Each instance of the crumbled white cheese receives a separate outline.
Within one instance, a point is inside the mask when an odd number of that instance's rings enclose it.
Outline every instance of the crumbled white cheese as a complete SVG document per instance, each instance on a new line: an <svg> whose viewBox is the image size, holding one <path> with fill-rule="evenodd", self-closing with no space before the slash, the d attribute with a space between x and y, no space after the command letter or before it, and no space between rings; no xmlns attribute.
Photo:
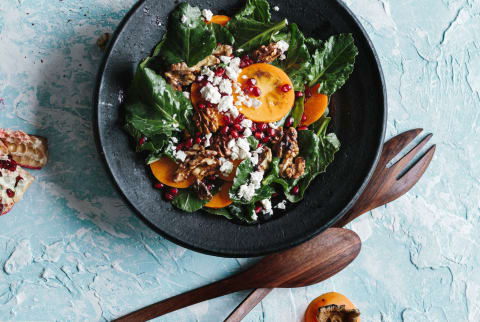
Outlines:
<svg viewBox="0 0 480 322"><path fill-rule="evenodd" d="M230 150L231 149L236 145L235 139L231 139L228 143L227 146Z"/></svg>
<svg viewBox="0 0 480 322"><path fill-rule="evenodd" d="M213 104L217 104L221 101L220 100L222 97L220 93L217 88L210 84L205 85L200 91L202 98L209 102Z"/></svg>
<svg viewBox="0 0 480 322"><path fill-rule="evenodd" d="M279 203L274 207L282 210L284 210L286 209L286 204L287 202L288 201L284 200L283 201Z"/></svg>
<svg viewBox="0 0 480 322"><path fill-rule="evenodd" d="M209 81L213 81L215 74L210 68L206 67L204 67L203 69L202 67L201 74L202 76L206 76L208 80Z"/></svg>
<svg viewBox="0 0 480 322"><path fill-rule="evenodd" d="M241 185L238 192L238 197L241 199L245 199L246 201L250 201L253 197L255 194L255 188L253 184L243 184L245 185Z"/></svg>
<svg viewBox="0 0 480 322"><path fill-rule="evenodd" d="M213 14L211 10L207 9L203 9L202 12L202 14L206 21L211 21L211 20L213 16Z"/></svg>
<svg viewBox="0 0 480 322"><path fill-rule="evenodd" d="M258 153L252 153L252 157L251 155L250 160L255 167L257 165L259 161L259 157Z"/></svg>
<svg viewBox="0 0 480 322"><path fill-rule="evenodd" d="M226 79L221 79L221 80L219 83L219 91L224 94L231 95L232 95L232 85L230 80Z"/></svg>
<svg viewBox="0 0 480 322"><path fill-rule="evenodd" d="M242 79L246 79L244 80L248 79L248 76L247 75L242 75Z"/></svg>
<svg viewBox="0 0 480 322"><path fill-rule="evenodd" d="M190 93L186 91L184 91L183 94L188 100L190 97Z"/></svg>
<svg viewBox="0 0 480 322"><path fill-rule="evenodd" d="M204 147L209 147L210 145L210 140L212 136L212 133L209 133L205 135L205 138Z"/></svg>
<svg viewBox="0 0 480 322"><path fill-rule="evenodd" d="M237 49L238 54L239 53L241 53L245 50L241 48Z"/></svg>
<svg viewBox="0 0 480 322"><path fill-rule="evenodd" d="M234 113L236 112L232 110L235 109L238 114L238 111L234 105L233 102L233 96L224 96L220 98L217 108L219 112L226 113L236 114Z"/></svg>
<svg viewBox="0 0 480 322"><path fill-rule="evenodd" d="M232 58L233 57L227 56L220 56L220 60L225 64L229 64Z"/></svg>
<svg viewBox="0 0 480 322"><path fill-rule="evenodd" d="M233 164L232 162L227 160L228 161L225 161L221 164L220 171L221 172L226 175L229 175L233 170Z"/></svg>
<svg viewBox="0 0 480 322"><path fill-rule="evenodd" d="M286 59L286 55L285 54L281 54L279 57L279 60L285 60Z"/></svg>
<svg viewBox="0 0 480 322"><path fill-rule="evenodd" d="M254 186L257 189L261 187L261 182L263 178L264 174L264 172L262 171L251 172L251 182Z"/></svg>
<svg viewBox="0 0 480 322"><path fill-rule="evenodd" d="M220 82L224 79L223 78L219 76L215 76L213 79L212 84L215 86L219 86Z"/></svg>
<svg viewBox="0 0 480 322"><path fill-rule="evenodd" d="M188 19L185 15L182 15L181 20L182 23L185 24L186 24L186 23Z"/></svg>
<svg viewBox="0 0 480 322"><path fill-rule="evenodd" d="M243 119L241 123L240 124L242 127L247 128L251 128L253 123L251 120L247 119Z"/></svg>
<svg viewBox="0 0 480 322"><path fill-rule="evenodd" d="M177 151L175 155L176 159L181 161L184 162L187 156L185 152L181 150L180 150L178 151Z"/></svg>
<svg viewBox="0 0 480 322"><path fill-rule="evenodd" d="M248 151L250 150L250 146L247 139L245 138L238 138L236 142L237 146L241 149Z"/></svg>
<svg viewBox="0 0 480 322"><path fill-rule="evenodd" d="M288 51L289 47L289 44L283 40L281 40L276 43L279 49L283 53L287 51Z"/></svg>
<svg viewBox="0 0 480 322"><path fill-rule="evenodd" d="M268 126L274 129L278 128L278 125L276 124L277 123L271 122L267 124L270 125Z"/></svg>
<svg viewBox="0 0 480 322"><path fill-rule="evenodd" d="M246 137L250 137L252 134L252 132L250 128L246 128L243 133L243 136Z"/></svg>
<svg viewBox="0 0 480 322"><path fill-rule="evenodd" d="M252 220L256 221L258 218L258 217L254 210L253 209L252 217L251 215Z"/></svg>
<svg viewBox="0 0 480 322"><path fill-rule="evenodd" d="M240 58L236 57L232 59L231 60L229 64L225 69L227 77L234 81L237 81L238 77L241 72L241 68L239 67L240 63Z"/></svg>
<svg viewBox="0 0 480 322"><path fill-rule="evenodd" d="M273 10L277 12L281 9L277 6L274 6Z"/></svg>
<svg viewBox="0 0 480 322"><path fill-rule="evenodd" d="M263 199L261 202L261 203L263 207L263 213L266 214L273 214L272 206L271 203L270 199Z"/></svg>

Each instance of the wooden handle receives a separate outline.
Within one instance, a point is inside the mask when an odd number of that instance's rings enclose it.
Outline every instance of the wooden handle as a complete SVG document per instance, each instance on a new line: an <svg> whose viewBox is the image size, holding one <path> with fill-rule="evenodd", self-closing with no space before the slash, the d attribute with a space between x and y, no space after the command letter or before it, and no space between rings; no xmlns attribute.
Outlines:
<svg viewBox="0 0 480 322"><path fill-rule="evenodd" d="M193 290L167 299L148 306L128 314L113 321L136 321L146 321L174 311L197 303L245 289L251 288L247 285L244 287L240 287L237 279L239 275L238 275Z"/></svg>
<svg viewBox="0 0 480 322"><path fill-rule="evenodd" d="M238 322L242 320L264 297L270 293L274 289L268 288L258 288L249 294L225 320L224 322Z"/></svg>

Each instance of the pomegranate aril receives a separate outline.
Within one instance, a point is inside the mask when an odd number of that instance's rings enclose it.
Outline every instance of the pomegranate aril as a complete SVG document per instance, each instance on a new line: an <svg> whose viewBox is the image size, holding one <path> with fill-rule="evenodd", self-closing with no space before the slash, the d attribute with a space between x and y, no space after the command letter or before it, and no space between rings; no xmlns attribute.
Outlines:
<svg viewBox="0 0 480 322"><path fill-rule="evenodd" d="M301 122L305 122L307 119L307 115L306 117L305 113L302 114Z"/></svg>
<svg viewBox="0 0 480 322"><path fill-rule="evenodd" d="M176 151L182 150L184 148L185 144L186 143L181 142L183 143L179 143L176 148Z"/></svg>
<svg viewBox="0 0 480 322"><path fill-rule="evenodd" d="M287 128L292 126L294 123L294 119L293 117L289 117L286 121L285 123L285 127L287 127Z"/></svg>
<svg viewBox="0 0 480 322"><path fill-rule="evenodd" d="M262 211L262 207L263 206L259 205L255 207L255 212L256 214L260 213L261 209Z"/></svg>
<svg viewBox="0 0 480 322"><path fill-rule="evenodd" d="M266 131L268 129L268 125L265 123L259 123L257 126L259 130L264 131Z"/></svg>
<svg viewBox="0 0 480 322"><path fill-rule="evenodd" d="M193 146L193 138L189 138L186 142L185 145L188 149L189 148Z"/></svg>
<svg viewBox="0 0 480 322"><path fill-rule="evenodd" d="M11 160L10 159L10 163L8 169L9 170L13 172L16 171L17 165L15 161Z"/></svg>
<svg viewBox="0 0 480 322"><path fill-rule="evenodd" d="M280 194L277 192L276 192L272 194L272 197L278 197Z"/></svg>
<svg viewBox="0 0 480 322"><path fill-rule="evenodd" d="M276 134L276 130L272 128L269 128L267 132L270 137L274 137Z"/></svg>
<svg viewBox="0 0 480 322"><path fill-rule="evenodd" d="M10 189L7 189L6 191L7 195L9 198L13 198L15 196L15 192Z"/></svg>
<svg viewBox="0 0 480 322"><path fill-rule="evenodd" d="M243 128L240 124L236 123L238 124L234 124L234 129L238 131L241 131Z"/></svg>
<svg viewBox="0 0 480 322"><path fill-rule="evenodd" d="M307 99L311 97L312 96L312 92L311 92L310 88L305 88L305 96Z"/></svg>
<svg viewBox="0 0 480 322"><path fill-rule="evenodd" d="M256 79L252 78L251 78L247 80L246 83L247 85L251 86L255 86L257 82L256 83Z"/></svg>
<svg viewBox="0 0 480 322"><path fill-rule="evenodd" d="M256 87L253 87L251 91L253 95L257 97L261 96L261 91L259 87L255 86Z"/></svg>
<svg viewBox="0 0 480 322"><path fill-rule="evenodd" d="M281 91L285 93L290 91L292 89L291 85L287 84L285 84L280 87Z"/></svg>
<svg viewBox="0 0 480 322"><path fill-rule="evenodd" d="M229 131L229 127L228 126L224 126L221 130L221 134L223 135L227 135Z"/></svg>
<svg viewBox="0 0 480 322"><path fill-rule="evenodd" d="M236 139L237 137L238 139L239 135L237 131L235 130L231 130L230 134L231 134L232 137Z"/></svg>
<svg viewBox="0 0 480 322"><path fill-rule="evenodd" d="M225 71L225 69L221 67L220 67L216 69L215 74L215 75L219 77L223 75L224 75Z"/></svg>
<svg viewBox="0 0 480 322"><path fill-rule="evenodd" d="M202 142L202 138L200 137L196 137L195 139L195 143L198 144L200 144Z"/></svg>
<svg viewBox="0 0 480 322"><path fill-rule="evenodd" d="M178 189L173 187L171 187L168 192L168 193L174 195L172 196L177 196L178 194Z"/></svg>
<svg viewBox="0 0 480 322"><path fill-rule="evenodd" d="M299 192L299 186L298 185L294 186L291 190L291 193L297 195Z"/></svg>
<svg viewBox="0 0 480 322"><path fill-rule="evenodd" d="M213 185L212 184L208 184L207 187L207 188L210 192L213 188Z"/></svg>
<svg viewBox="0 0 480 322"><path fill-rule="evenodd" d="M295 95L297 98L303 97L303 92L301 91L297 91L296 90Z"/></svg>
<svg viewBox="0 0 480 322"><path fill-rule="evenodd" d="M266 136L265 137L264 136L262 140L264 143L268 143L270 141L270 137Z"/></svg>
<svg viewBox="0 0 480 322"><path fill-rule="evenodd" d="M203 103L201 103L198 105L199 109L205 109L206 107L207 106Z"/></svg>
<svg viewBox="0 0 480 322"><path fill-rule="evenodd" d="M255 133L254 135L257 140L262 140L264 136L262 132L255 132Z"/></svg>
<svg viewBox="0 0 480 322"><path fill-rule="evenodd" d="M208 82L209 83L207 79L203 79L200 83L200 86L203 87L207 86Z"/></svg>
<svg viewBox="0 0 480 322"><path fill-rule="evenodd" d="M297 129L297 131L299 131L308 130L308 126L299 126Z"/></svg>
<svg viewBox="0 0 480 322"><path fill-rule="evenodd" d="M235 119L235 123L241 123L245 118L246 117L242 114L239 114Z"/></svg>
<svg viewBox="0 0 480 322"><path fill-rule="evenodd" d="M165 198L167 201L171 201L175 198L174 197L172 194L168 193L165 194Z"/></svg>
<svg viewBox="0 0 480 322"><path fill-rule="evenodd" d="M20 181L24 179L20 176L17 176L16 179L15 187L17 187L17 186L19 182Z"/></svg>
<svg viewBox="0 0 480 322"><path fill-rule="evenodd" d="M139 140L138 145L141 146L145 143L146 139L146 137L141 137Z"/></svg>
<svg viewBox="0 0 480 322"><path fill-rule="evenodd" d="M257 144L257 149L263 146L262 145L261 143L260 143Z"/></svg>
<svg viewBox="0 0 480 322"><path fill-rule="evenodd" d="M160 189L164 188L164 184L160 183L156 183L154 186L155 189Z"/></svg>
<svg viewBox="0 0 480 322"><path fill-rule="evenodd" d="M213 107L212 103L208 102L207 105L208 108L212 108Z"/></svg>
<svg viewBox="0 0 480 322"><path fill-rule="evenodd" d="M226 115L224 115L223 118L223 120L226 125L230 125L232 122L230 117Z"/></svg>
<svg viewBox="0 0 480 322"><path fill-rule="evenodd" d="M252 124L251 128L252 132L255 132L257 128L257 127L256 123L252 122Z"/></svg>

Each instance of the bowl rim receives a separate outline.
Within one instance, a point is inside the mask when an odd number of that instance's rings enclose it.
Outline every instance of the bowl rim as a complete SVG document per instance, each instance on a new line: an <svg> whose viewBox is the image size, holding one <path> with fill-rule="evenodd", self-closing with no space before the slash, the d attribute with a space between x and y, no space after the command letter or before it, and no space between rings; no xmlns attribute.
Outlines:
<svg viewBox="0 0 480 322"><path fill-rule="evenodd" d="M215 251L191 244L183 241L169 234L158 227L148 220L137 207L133 204L120 187L111 169L111 165L106 156L103 141L103 137L100 131L99 120L100 108L100 94L102 87L103 78L111 52L126 24L135 13L148 0L138 0L126 14L116 28L105 50L97 73L93 96L93 102L94 106L92 119L94 132L94 140L108 174L116 189L127 203L130 209L151 229L173 243L194 251L209 255L230 258L234 257L239 258L255 257L267 255L294 247L307 241L322 233L322 232L330 227L349 211L361 195L369 182L377 166L383 147L385 137L388 111L387 102L387 93L384 75L378 55L372 42L365 29L359 20L347 6L341 0L333 0L335 4L340 6L355 23L364 37L373 55L380 80L383 99L383 116L381 132L377 142L377 148L373 162L370 165L370 169L364 179L362 184L353 197L342 210L322 227L311 233L295 240L285 245L274 247L265 251L245 251L240 253L236 253L221 251Z"/></svg>

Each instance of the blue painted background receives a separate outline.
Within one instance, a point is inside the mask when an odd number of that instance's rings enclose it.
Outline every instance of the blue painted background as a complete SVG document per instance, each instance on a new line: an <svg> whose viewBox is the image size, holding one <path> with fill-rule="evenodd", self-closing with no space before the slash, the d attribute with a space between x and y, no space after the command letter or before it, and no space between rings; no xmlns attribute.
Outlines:
<svg viewBox="0 0 480 322"><path fill-rule="evenodd" d="M147 228L127 207L109 182L93 141L91 97L97 70L102 54L94 42L104 32L112 32L134 0L1 0L0 5L0 126L47 136L50 142L50 159L47 167L34 173L37 179L19 204L7 215L0 218L0 320L108 320L140 307L232 274L248 264L248 259L224 259L199 254L170 243ZM387 137L415 127L422 127L434 134L433 142L437 144L437 153L425 176L413 190L400 199L357 220L351 227L362 237L363 247L359 258L344 271L320 285L292 290L275 290L247 317L246 321L300 321L308 303L323 292L335 290L344 293L359 307L365 321L480 321L480 205L480 95L480 0L432 0L410 1L378 0L347 0L346 4L353 10L367 30L379 54L388 87L389 113ZM196 305L167 316L161 321L216 321L224 317L247 293L240 293Z"/></svg>

